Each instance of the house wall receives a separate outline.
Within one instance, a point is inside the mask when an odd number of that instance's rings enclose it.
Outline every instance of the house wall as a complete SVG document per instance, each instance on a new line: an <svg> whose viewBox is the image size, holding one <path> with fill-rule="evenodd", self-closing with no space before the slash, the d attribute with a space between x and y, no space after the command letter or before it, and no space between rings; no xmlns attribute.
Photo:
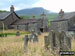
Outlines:
<svg viewBox="0 0 75 56"><path fill-rule="evenodd" d="M38 27L44 31L41 32L47 32L48 30L48 20L45 18L43 18L39 20L38 23L39 23Z"/></svg>
<svg viewBox="0 0 75 56"><path fill-rule="evenodd" d="M67 31L68 29L68 22L66 21L59 21L55 22L51 22L50 30L59 31L57 30L62 31Z"/></svg>
<svg viewBox="0 0 75 56"><path fill-rule="evenodd" d="M22 25L18 25L18 30L22 30L31 32L33 29L36 33L37 32L39 31L38 24L39 23L28 23L30 24ZM17 25L12 25L10 26L17 30Z"/></svg>
<svg viewBox="0 0 75 56"><path fill-rule="evenodd" d="M36 33L37 32L39 31L38 24L39 23L29 23L28 28L29 31L31 32L33 29Z"/></svg>
<svg viewBox="0 0 75 56"><path fill-rule="evenodd" d="M75 29L75 16L73 17L72 18L68 20L68 25L69 31L71 29Z"/></svg>
<svg viewBox="0 0 75 56"><path fill-rule="evenodd" d="M48 26L48 21L45 17L45 19L43 19L43 28L49 27Z"/></svg>
<svg viewBox="0 0 75 56"><path fill-rule="evenodd" d="M17 30L25 30L26 30L26 25L15 25L12 25L10 26ZM17 26L18 26L18 29L17 28Z"/></svg>

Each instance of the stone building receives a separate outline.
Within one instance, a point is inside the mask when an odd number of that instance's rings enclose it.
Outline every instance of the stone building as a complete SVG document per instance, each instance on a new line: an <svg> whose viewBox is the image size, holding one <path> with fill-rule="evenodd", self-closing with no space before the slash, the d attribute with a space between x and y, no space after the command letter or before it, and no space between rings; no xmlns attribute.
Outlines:
<svg viewBox="0 0 75 56"><path fill-rule="evenodd" d="M62 31L75 31L75 12L65 13L64 12L61 8L61 11L59 12L59 16L56 17L55 20L51 21L51 23L50 30L59 31L57 30Z"/></svg>
<svg viewBox="0 0 75 56"><path fill-rule="evenodd" d="M3 24L5 24L3 25L9 29L23 30L28 31L34 30L36 32L41 31L42 32L46 32L48 28L48 19L47 21L46 16L44 12L42 13L44 14L42 14L40 19L36 19L34 15L33 18L29 19L22 19L16 14L14 10L14 6L12 5L10 8L10 12L0 13L0 26L2 27Z"/></svg>
<svg viewBox="0 0 75 56"><path fill-rule="evenodd" d="M14 7L15 6L11 5L10 10L10 12L8 12L0 13L0 28L2 28L3 23L4 25L4 26L8 28L12 28L11 25L11 24L16 22L16 21L20 20L20 18L14 11Z"/></svg>

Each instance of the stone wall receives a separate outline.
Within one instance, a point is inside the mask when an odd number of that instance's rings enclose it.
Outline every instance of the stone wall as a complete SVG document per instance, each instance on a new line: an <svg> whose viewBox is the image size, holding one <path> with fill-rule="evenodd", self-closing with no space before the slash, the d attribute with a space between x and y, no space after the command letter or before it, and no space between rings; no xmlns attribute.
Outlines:
<svg viewBox="0 0 75 56"><path fill-rule="evenodd" d="M51 22L50 30L59 31L57 30L62 31L60 30L64 31L68 31L68 21L58 21L54 22Z"/></svg>

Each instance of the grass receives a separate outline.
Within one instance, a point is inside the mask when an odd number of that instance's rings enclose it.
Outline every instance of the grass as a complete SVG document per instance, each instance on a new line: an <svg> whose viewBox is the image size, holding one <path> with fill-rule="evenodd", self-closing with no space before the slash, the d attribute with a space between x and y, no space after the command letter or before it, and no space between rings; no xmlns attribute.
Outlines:
<svg viewBox="0 0 75 56"><path fill-rule="evenodd" d="M0 36L4 35L2 34L9 36L16 36L16 32L18 31L15 30L5 30L4 33L0 32ZM20 35L29 34L29 32L25 31L19 31L20 33Z"/></svg>
<svg viewBox="0 0 75 56"><path fill-rule="evenodd" d="M43 35L38 36L39 38L39 42L37 43L33 43L35 44L28 42L28 48L27 52L24 52L24 40L23 39L24 35L22 35L18 37L14 36L14 37L0 38L0 56L52 56L54 55L49 52L45 50L44 45L44 38L43 38L45 34L46 36L46 33L41 34ZM75 40L73 40L72 43L72 50L74 50L75 52ZM55 55L56 55L56 54L55 53Z"/></svg>
<svg viewBox="0 0 75 56"><path fill-rule="evenodd" d="M34 44L29 42L28 45L28 52L26 54L24 51L24 41L22 40L24 36L25 35L23 35L19 37L10 37L4 38L0 38L0 56L11 56L9 55L14 56L46 56L48 54L45 53L44 42L44 37L43 39L44 34L40 36L39 37L39 42L38 43L34 43Z"/></svg>

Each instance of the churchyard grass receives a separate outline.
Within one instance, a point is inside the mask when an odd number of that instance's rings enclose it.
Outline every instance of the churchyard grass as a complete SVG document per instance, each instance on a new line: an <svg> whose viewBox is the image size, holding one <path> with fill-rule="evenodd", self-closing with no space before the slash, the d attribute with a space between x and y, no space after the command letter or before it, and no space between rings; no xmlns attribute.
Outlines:
<svg viewBox="0 0 75 56"><path fill-rule="evenodd" d="M43 34L39 36L39 42L37 43L33 43L35 44L28 42L28 51L26 52L24 52L24 40L23 39L24 35L22 35L18 37L17 36L11 37L12 36L5 38L7 37L1 38L0 39L0 56L52 56L54 55L49 52L45 50L44 45L44 35L47 33L43 33ZM75 50L75 41L72 41L72 50Z"/></svg>
<svg viewBox="0 0 75 56"><path fill-rule="evenodd" d="M14 30L5 30L3 34L2 30L0 33L0 36L4 34L4 35L11 36L16 36L16 32L18 31ZM25 31L19 31L20 33L20 35L29 34L29 32Z"/></svg>

